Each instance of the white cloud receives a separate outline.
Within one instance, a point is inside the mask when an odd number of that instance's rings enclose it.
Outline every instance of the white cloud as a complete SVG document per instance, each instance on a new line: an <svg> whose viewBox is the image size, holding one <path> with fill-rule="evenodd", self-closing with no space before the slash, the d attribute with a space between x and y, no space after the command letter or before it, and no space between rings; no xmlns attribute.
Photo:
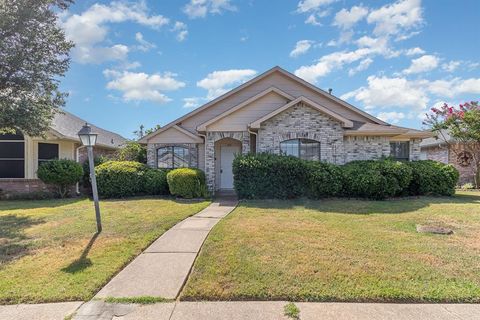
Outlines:
<svg viewBox="0 0 480 320"><path fill-rule="evenodd" d="M394 111L390 112L382 112L377 115L377 119L378 117L379 119L393 124L397 123L405 118L405 114L401 112L397 112Z"/></svg>
<svg viewBox="0 0 480 320"><path fill-rule="evenodd" d="M215 98L221 95L229 90L231 86L237 84L242 83L254 76L257 72L251 69L230 69L232 70L215 71L207 75L207 77L197 82L197 86L202 88L208 90L207 99L210 100Z"/></svg>
<svg viewBox="0 0 480 320"><path fill-rule="evenodd" d="M442 64L442 69L448 72L452 72L456 70L461 64L463 62L459 61L450 61L450 62Z"/></svg>
<svg viewBox="0 0 480 320"><path fill-rule="evenodd" d="M199 97L188 97L190 98L185 98L183 99L184 103L183 107L186 108L195 108L199 106L201 102L205 100L205 98Z"/></svg>
<svg viewBox="0 0 480 320"><path fill-rule="evenodd" d="M143 34L139 32L138 31L135 35L135 40L140 44L136 46L137 49L141 51L146 52L153 48L156 48L156 45L144 39Z"/></svg>
<svg viewBox="0 0 480 320"><path fill-rule="evenodd" d="M370 12L367 18L368 23L376 25L375 26L373 31L376 36L387 35L396 35L401 34L405 31L420 26L423 22L421 3L421 0L400 0L394 3L386 5Z"/></svg>
<svg viewBox="0 0 480 320"><path fill-rule="evenodd" d="M363 103L367 109L372 109L379 108L383 109L388 108L411 108L416 113L421 111L425 111L432 97L458 98L464 94L480 94L480 78L472 78L466 79L456 78L448 80L435 80L433 81L425 79L415 80L409 80L403 77L397 77L391 78L383 76L381 77L371 76L367 78L368 85L347 93L341 96L342 99L354 99Z"/></svg>
<svg viewBox="0 0 480 320"><path fill-rule="evenodd" d="M165 103L172 100L162 92L166 91L173 91L181 88L185 86L185 83L177 80L175 74L168 72L161 74L154 74L150 75L145 73L137 73L125 71L121 72L109 69L105 69L104 74L107 78L111 78L107 85L107 89L122 91L122 96L124 101L151 101L159 103Z"/></svg>
<svg viewBox="0 0 480 320"><path fill-rule="evenodd" d="M314 41L310 40L299 40L301 41L297 41L297 42L294 49L290 52L290 57L297 57L301 55L306 53L312 46L314 43Z"/></svg>
<svg viewBox="0 0 480 320"><path fill-rule="evenodd" d="M310 24L316 26L320 26L323 24L319 21L318 20L316 14L310 14L305 21L305 24Z"/></svg>
<svg viewBox="0 0 480 320"><path fill-rule="evenodd" d="M321 8L330 4L338 0L303 0L298 3L297 8L297 12L302 13L313 11L317 11L321 9Z"/></svg>
<svg viewBox="0 0 480 320"><path fill-rule="evenodd" d="M185 40L188 34L187 26L185 23L178 21L176 21L173 28L172 27L172 31L177 32L177 36L176 37L177 41L181 42Z"/></svg>
<svg viewBox="0 0 480 320"><path fill-rule="evenodd" d="M420 57L411 61L411 64L407 69L403 70L403 73L408 74L412 74L425 72L430 71L438 67L439 63L439 58L433 55L424 55Z"/></svg>
<svg viewBox="0 0 480 320"><path fill-rule="evenodd" d="M205 18L209 14L219 14L225 11L235 11L238 9L230 3L230 0L191 0L183 9L184 13L191 19L200 18Z"/></svg>
<svg viewBox="0 0 480 320"><path fill-rule="evenodd" d="M426 52L422 49L418 47L414 47L416 48L411 48L405 51L405 54L408 56L420 55L425 53Z"/></svg>
<svg viewBox="0 0 480 320"><path fill-rule="evenodd" d="M368 68L373 61L373 59L369 58L365 58L367 59L362 60L357 67L349 69L349 76L352 76L361 71L368 69Z"/></svg>
<svg viewBox="0 0 480 320"><path fill-rule="evenodd" d="M344 8L336 13L334 20L333 25L337 26L343 29L349 29L368 14L368 9L364 7L360 6L353 6L350 11Z"/></svg>
<svg viewBox="0 0 480 320"><path fill-rule="evenodd" d="M75 61L82 63L99 63L110 60L121 60L125 59L129 51L127 46L122 44L115 44L111 46L102 45L108 33L106 23L118 23L130 21L156 29L168 24L169 19L161 15L149 15L147 5L143 2L136 3L116 2L111 2L109 5L95 4L81 14L65 14L61 16L61 24L65 31L67 39L73 41L76 45L72 50L72 56Z"/></svg>
<svg viewBox="0 0 480 320"><path fill-rule="evenodd" d="M395 107L396 108L413 108L417 110L424 110L429 102L429 98L424 90L413 82L411 82L404 78L392 78L384 77L370 76L367 78L368 86L366 86L345 94L340 97L343 99L348 99L353 98L357 101L361 101L367 109Z"/></svg>

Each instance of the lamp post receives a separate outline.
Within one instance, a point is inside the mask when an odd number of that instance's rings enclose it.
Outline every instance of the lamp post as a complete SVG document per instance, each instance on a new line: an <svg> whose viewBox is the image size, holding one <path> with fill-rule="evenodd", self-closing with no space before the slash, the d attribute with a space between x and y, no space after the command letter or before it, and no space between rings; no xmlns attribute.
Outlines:
<svg viewBox="0 0 480 320"><path fill-rule="evenodd" d="M85 124L78 133L80 139L82 144L87 148L88 159L89 163L92 191L95 209L97 229L97 233L101 233L102 229L100 212L98 194L96 180L93 153L93 147L96 143L97 137L98 136L96 133L92 132L92 128L86 122Z"/></svg>

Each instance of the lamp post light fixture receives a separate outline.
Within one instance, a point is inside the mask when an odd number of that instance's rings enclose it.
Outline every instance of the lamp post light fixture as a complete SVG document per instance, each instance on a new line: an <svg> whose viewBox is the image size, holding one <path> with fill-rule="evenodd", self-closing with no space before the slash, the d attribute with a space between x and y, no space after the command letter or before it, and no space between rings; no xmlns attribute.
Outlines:
<svg viewBox="0 0 480 320"><path fill-rule="evenodd" d="M92 128L86 122L85 124L78 133L78 135L81 141L82 145L86 147L88 156L89 165L92 191L95 209L97 229L97 233L101 233L102 229L98 195L95 172L94 164L93 149L96 143L98 134L92 132Z"/></svg>

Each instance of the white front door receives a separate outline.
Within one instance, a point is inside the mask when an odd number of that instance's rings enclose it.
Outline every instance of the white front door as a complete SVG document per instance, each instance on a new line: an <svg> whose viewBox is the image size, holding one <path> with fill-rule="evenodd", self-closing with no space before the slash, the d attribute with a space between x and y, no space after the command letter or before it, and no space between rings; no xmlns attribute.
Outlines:
<svg viewBox="0 0 480 320"><path fill-rule="evenodd" d="M235 154L240 153L240 148L237 146L225 146L221 146L220 169L220 189L233 189L233 178L232 163L234 159Z"/></svg>

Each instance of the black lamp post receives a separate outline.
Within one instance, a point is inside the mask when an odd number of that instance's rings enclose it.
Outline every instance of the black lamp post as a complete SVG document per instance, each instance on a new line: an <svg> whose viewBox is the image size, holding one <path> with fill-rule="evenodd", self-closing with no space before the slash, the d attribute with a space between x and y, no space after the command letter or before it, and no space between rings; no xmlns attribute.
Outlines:
<svg viewBox="0 0 480 320"><path fill-rule="evenodd" d="M86 123L78 133L78 135L82 143L87 149L90 172L92 191L95 209L97 229L97 233L101 233L102 229L100 212L98 194L96 180L93 153L93 147L96 143L98 134L92 132L92 128Z"/></svg>

